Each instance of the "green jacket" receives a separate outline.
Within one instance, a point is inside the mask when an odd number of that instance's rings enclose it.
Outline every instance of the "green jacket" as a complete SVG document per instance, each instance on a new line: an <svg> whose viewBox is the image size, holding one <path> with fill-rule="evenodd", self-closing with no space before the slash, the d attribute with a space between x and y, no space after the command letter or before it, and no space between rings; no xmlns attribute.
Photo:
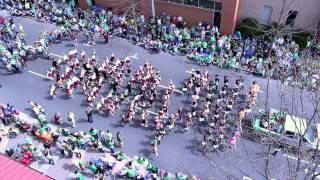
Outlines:
<svg viewBox="0 0 320 180"><path fill-rule="evenodd" d="M113 138L112 132L111 134L110 132L105 134L105 138L107 141L111 141Z"/></svg>
<svg viewBox="0 0 320 180"><path fill-rule="evenodd" d="M97 129L92 129L94 130L90 131L90 133L92 136L96 136L98 132Z"/></svg>
<svg viewBox="0 0 320 180"><path fill-rule="evenodd" d="M89 167L89 171L90 169L94 174L97 170L97 167L93 164L89 165L88 169Z"/></svg>
<svg viewBox="0 0 320 180"><path fill-rule="evenodd" d="M127 173L128 178L134 178L136 175L136 170L133 168L128 168Z"/></svg>

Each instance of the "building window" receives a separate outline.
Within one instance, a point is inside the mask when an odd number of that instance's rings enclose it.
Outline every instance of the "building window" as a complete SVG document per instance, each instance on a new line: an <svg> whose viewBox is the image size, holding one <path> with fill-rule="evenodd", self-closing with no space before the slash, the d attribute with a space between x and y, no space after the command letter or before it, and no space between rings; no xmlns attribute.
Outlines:
<svg viewBox="0 0 320 180"><path fill-rule="evenodd" d="M272 13L273 10L272 7L268 6L264 6L260 19L260 23L263 24L269 24L269 23Z"/></svg>
<svg viewBox="0 0 320 180"><path fill-rule="evenodd" d="M177 3L186 5L193 6L199 8L209 9L213 10L213 25L219 28L220 28L221 18L221 13L223 6L224 5L220 2L216 2L211 0L161 0L161 1Z"/></svg>
<svg viewBox="0 0 320 180"><path fill-rule="evenodd" d="M202 8L214 9L214 2L209 0L202 0L200 1L199 2L199 7Z"/></svg>
<svg viewBox="0 0 320 180"><path fill-rule="evenodd" d="M183 1L185 0L169 0L169 2L171 2L183 4Z"/></svg>
<svg viewBox="0 0 320 180"><path fill-rule="evenodd" d="M190 5L198 7L199 3L198 0L184 0L184 4L186 5Z"/></svg>
<svg viewBox="0 0 320 180"><path fill-rule="evenodd" d="M291 27L293 26L298 13L299 12L291 10L290 12L289 10L288 16L286 20L285 25L287 25Z"/></svg>
<svg viewBox="0 0 320 180"><path fill-rule="evenodd" d="M220 2L215 2L211 0L161 0L161 1L177 3L187 5L194 6L200 8L211 9L217 11L222 11L222 3Z"/></svg>
<svg viewBox="0 0 320 180"><path fill-rule="evenodd" d="M222 3L220 2L214 2L215 9L214 7L215 11L222 11Z"/></svg>

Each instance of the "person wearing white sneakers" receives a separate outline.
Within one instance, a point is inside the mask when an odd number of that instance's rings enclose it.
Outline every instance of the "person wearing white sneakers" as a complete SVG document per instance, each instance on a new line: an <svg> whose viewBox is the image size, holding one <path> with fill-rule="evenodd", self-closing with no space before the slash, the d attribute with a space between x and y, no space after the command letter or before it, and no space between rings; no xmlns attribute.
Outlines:
<svg viewBox="0 0 320 180"><path fill-rule="evenodd" d="M72 128L73 126L75 128L76 127L75 120L75 114L73 112L69 112L68 115L68 122L69 120L72 124Z"/></svg>

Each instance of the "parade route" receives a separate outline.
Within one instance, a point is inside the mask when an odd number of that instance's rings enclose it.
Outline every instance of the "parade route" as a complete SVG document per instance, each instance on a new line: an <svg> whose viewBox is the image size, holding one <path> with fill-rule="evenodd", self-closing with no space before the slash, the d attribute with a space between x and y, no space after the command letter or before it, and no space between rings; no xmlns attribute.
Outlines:
<svg viewBox="0 0 320 180"><path fill-rule="evenodd" d="M165 136L159 147L159 157L155 157L151 151L150 138L153 133L150 128L145 128L133 123L126 127L122 127L120 121L123 114L128 111L128 105L123 105L115 112L114 117L99 113L94 113L92 125L87 122L85 97L79 89L74 92L75 99L70 98L63 92L59 90L57 96L52 99L48 93L50 86L55 78L46 77L46 72L51 68L51 60L38 59L27 62L27 66L22 73L11 75L0 74L0 80L2 87L0 91L0 103L9 103L15 106L25 118L34 121L28 100L35 101L42 105L49 117L51 126L56 130L57 126L51 119L56 112L61 112L62 118L66 120L68 112L74 112L76 119L76 129L67 122L63 126L75 131L87 131L94 126L100 130L109 130L114 134L119 131L123 134L125 147L120 149L125 151L129 157L144 156L159 167L170 172L182 172L195 175L201 179L217 179L221 180L228 179L241 179L245 176L254 179L262 179L261 173L263 172L264 158L257 158L262 149L262 145L240 136L237 149L232 149L227 152L219 152L204 155L196 150L195 142L200 141L202 137L198 134L198 130L192 129L188 133L183 132L181 127L177 127L174 131ZM277 80L268 80L242 71L238 72L230 69L221 69L215 66L200 66L183 56L173 56L167 53L159 54L154 54L123 39L111 38L108 44L101 43L102 39L96 38L96 45L89 45L81 39L76 47L79 53L84 50L91 55L92 51L96 49L98 58L101 62L107 56L114 55L121 58L127 57L131 58L132 68L134 72L147 61L160 70L161 80L159 91L167 90L170 79L176 86L168 109L169 113L176 113L179 108L185 106L191 106L191 97L182 92L182 84L191 74L191 69L199 69L203 71L207 69L211 79L218 73L221 79L228 75L232 86L240 75L244 78L245 93L254 80L259 83L261 90L258 96L258 101L254 109L264 108L267 97L269 107L278 108L282 105L279 99L281 93L289 96L294 93L294 89L290 87L285 87ZM34 163L30 166L56 179L72 177L74 169L71 161L54 156L54 161L56 162L54 166L41 162ZM24 25L26 33L26 42L32 44L43 30L52 30L54 25L47 23L39 22L29 18L15 18L17 22ZM270 165L274 170L274 179L282 179L281 168L286 168L287 159L296 160L293 156L282 154L275 157L276 161ZM49 48L50 54L58 58L63 58L73 46L73 41L65 41L60 44L55 44ZM1 152L10 145L19 143L23 140L23 136L11 139L3 138L0 147ZM89 160L93 158L98 158L101 154L94 152L82 152L85 160ZM158 109L148 110L150 119L157 115ZM301 90L302 97L307 98L312 93ZM306 103L304 109L313 108L312 103ZM298 103L300 99L295 99L290 103ZM307 117L313 112L305 112ZM280 163L283 167L276 169ZM267 86L270 91L267 93Z"/></svg>

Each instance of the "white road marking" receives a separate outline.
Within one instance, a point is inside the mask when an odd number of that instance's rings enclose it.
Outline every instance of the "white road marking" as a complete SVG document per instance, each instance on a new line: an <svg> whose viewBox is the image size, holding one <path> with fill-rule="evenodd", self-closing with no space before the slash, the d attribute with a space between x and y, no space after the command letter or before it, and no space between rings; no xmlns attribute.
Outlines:
<svg viewBox="0 0 320 180"><path fill-rule="evenodd" d="M50 53L50 55L55 56L61 58L65 58L63 56L52 53Z"/></svg>
<svg viewBox="0 0 320 180"><path fill-rule="evenodd" d="M137 54L136 52L133 56L128 56L129 58L138 59Z"/></svg>
<svg viewBox="0 0 320 180"><path fill-rule="evenodd" d="M46 76L32 71L28 71L28 72L37 76L38 76L51 80L53 80L53 78L50 78ZM167 89L169 88L167 86L159 85L157 86ZM183 92L179 90L175 89L174 90L174 91L179 93L182 94L183 94Z"/></svg>
<svg viewBox="0 0 320 180"><path fill-rule="evenodd" d="M191 74L193 73L190 71L186 71L186 73ZM257 92L262 93L264 92L260 90L260 91Z"/></svg>
<svg viewBox="0 0 320 180"><path fill-rule="evenodd" d="M247 176L243 176L242 180L253 180L253 179Z"/></svg>
<svg viewBox="0 0 320 180"><path fill-rule="evenodd" d="M92 45L85 43L82 45L90 47Z"/></svg>
<svg viewBox="0 0 320 180"><path fill-rule="evenodd" d="M298 158L294 156L286 154L283 154L283 156L294 160L298 161ZM310 164L310 162L302 159L300 161L303 163ZM313 163L314 167L316 164ZM316 165L319 167L320 167L320 165Z"/></svg>
<svg viewBox="0 0 320 180"><path fill-rule="evenodd" d="M37 76L38 76L51 80L53 80L53 78L50 78L46 76L32 71L28 71L28 72Z"/></svg>
<svg viewBox="0 0 320 180"><path fill-rule="evenodd" d="M284 157L287 157L291 159L298 160L298 158L287 154L283 154Z"/></svg>
<svg viewBox="0 0 320 180"><path fill-rule="evenodd" d="M183 94L183 92L179 90L175 89L172 91L179 92L177 93ZM157 86L167 89L169 88L167 86L159 85Z"/></svg>
<svg viewBox="0 0 320 180"><path fill-rule="evenodd" d="M159 114L149 110L146 111L151 114L156 115L158 116ZM140 110L143 108L137 107L136 108ZM166 116L164 116L164 118L169 118Z"/></svg>

